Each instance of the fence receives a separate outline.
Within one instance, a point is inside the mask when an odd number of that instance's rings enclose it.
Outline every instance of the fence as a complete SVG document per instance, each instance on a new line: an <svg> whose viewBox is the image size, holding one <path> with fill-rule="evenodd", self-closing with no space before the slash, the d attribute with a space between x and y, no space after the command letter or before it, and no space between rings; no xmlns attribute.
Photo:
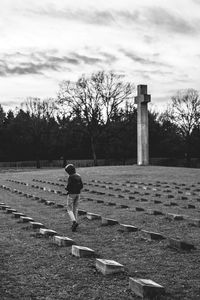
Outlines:
<svg viewBox="0 0 200 300"><path fill-rule="evenodd" d="M188 167L188 166L187 162L183 159L163 158L151 158L150 161L150 165L165 166L186 167ZM132 165L137 163L137 162L136 158L132 158L124 160L105 159L101 159L97 160L97 162L98 166L121 165ZM16 162L0 162L0 168L36 168L36 162L34 161L20 161ZM50 161L46 160L41 160L40 163L41 168L63 168L63 160L54 160ZM86 160L67 160L67 164L71 163L73 164L77 167L90 167L94 166L94 164L93 160L88 159ZM200 158L193 158L189 166L190 167L195 168L200 168Z"/></svg>

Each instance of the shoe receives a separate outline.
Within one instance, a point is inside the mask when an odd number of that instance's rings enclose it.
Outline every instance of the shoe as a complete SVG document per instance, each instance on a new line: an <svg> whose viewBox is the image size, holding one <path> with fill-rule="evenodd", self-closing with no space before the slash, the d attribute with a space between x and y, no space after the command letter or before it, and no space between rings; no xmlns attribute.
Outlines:
<svg viewBox="0 0 200 300"><path fill-rule="evenodd" d="M74 232L75 232L78 226L78 223L75 221L74 220L71 228L73 233Z"/></svg>

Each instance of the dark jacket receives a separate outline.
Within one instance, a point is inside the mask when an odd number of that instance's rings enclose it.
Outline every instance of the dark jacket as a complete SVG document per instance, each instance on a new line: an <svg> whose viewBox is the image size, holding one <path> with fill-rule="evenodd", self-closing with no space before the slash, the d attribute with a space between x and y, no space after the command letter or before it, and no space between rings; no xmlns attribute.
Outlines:
<svg viewBox="0 0 200 300"><path fill-rule="evenodd" d="M66 189L69 195L70 194L80 194L80 192L83 187L83 185L81 177L79 174L75 173L76 174L69 175L68 179L68 183Z"/></svg>

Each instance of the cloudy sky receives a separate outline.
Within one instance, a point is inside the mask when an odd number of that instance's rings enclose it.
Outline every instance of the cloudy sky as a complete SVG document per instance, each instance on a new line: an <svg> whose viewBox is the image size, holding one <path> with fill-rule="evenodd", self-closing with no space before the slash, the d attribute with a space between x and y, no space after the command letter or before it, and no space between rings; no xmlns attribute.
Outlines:
<svg viewBox="0 0 200 300"><path fill-rule="evenodd" d="M152 102L158 107L164 107L176 90L184 88L193 88L200 90L200 0L72 0L0 0L1 7L0 12L0 102L6 110L13 108L29 96L34 96L43 98L56 96L59 82L65 79L75 80L82 74L89 74L98 70L113 70L124 75L127 81L131 81L135 84L147 84L149 92L152 96Z"/></svg>

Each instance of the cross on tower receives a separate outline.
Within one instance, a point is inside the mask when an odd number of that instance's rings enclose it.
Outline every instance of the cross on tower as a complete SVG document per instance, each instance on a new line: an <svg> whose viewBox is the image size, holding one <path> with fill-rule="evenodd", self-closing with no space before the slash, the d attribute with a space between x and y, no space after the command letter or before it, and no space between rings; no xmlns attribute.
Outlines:
<svg viewBox="0 0 200 300"><path fill-rule="evenodd" d="M137 104L137 164L140 165L148 165L149 163L149 141L148 122L148 106L147 108L148 102L152 101L151 100L151 95L147 94L147 85L138 85L137 88L137 95L135 98L135 104Z"/></svg>

